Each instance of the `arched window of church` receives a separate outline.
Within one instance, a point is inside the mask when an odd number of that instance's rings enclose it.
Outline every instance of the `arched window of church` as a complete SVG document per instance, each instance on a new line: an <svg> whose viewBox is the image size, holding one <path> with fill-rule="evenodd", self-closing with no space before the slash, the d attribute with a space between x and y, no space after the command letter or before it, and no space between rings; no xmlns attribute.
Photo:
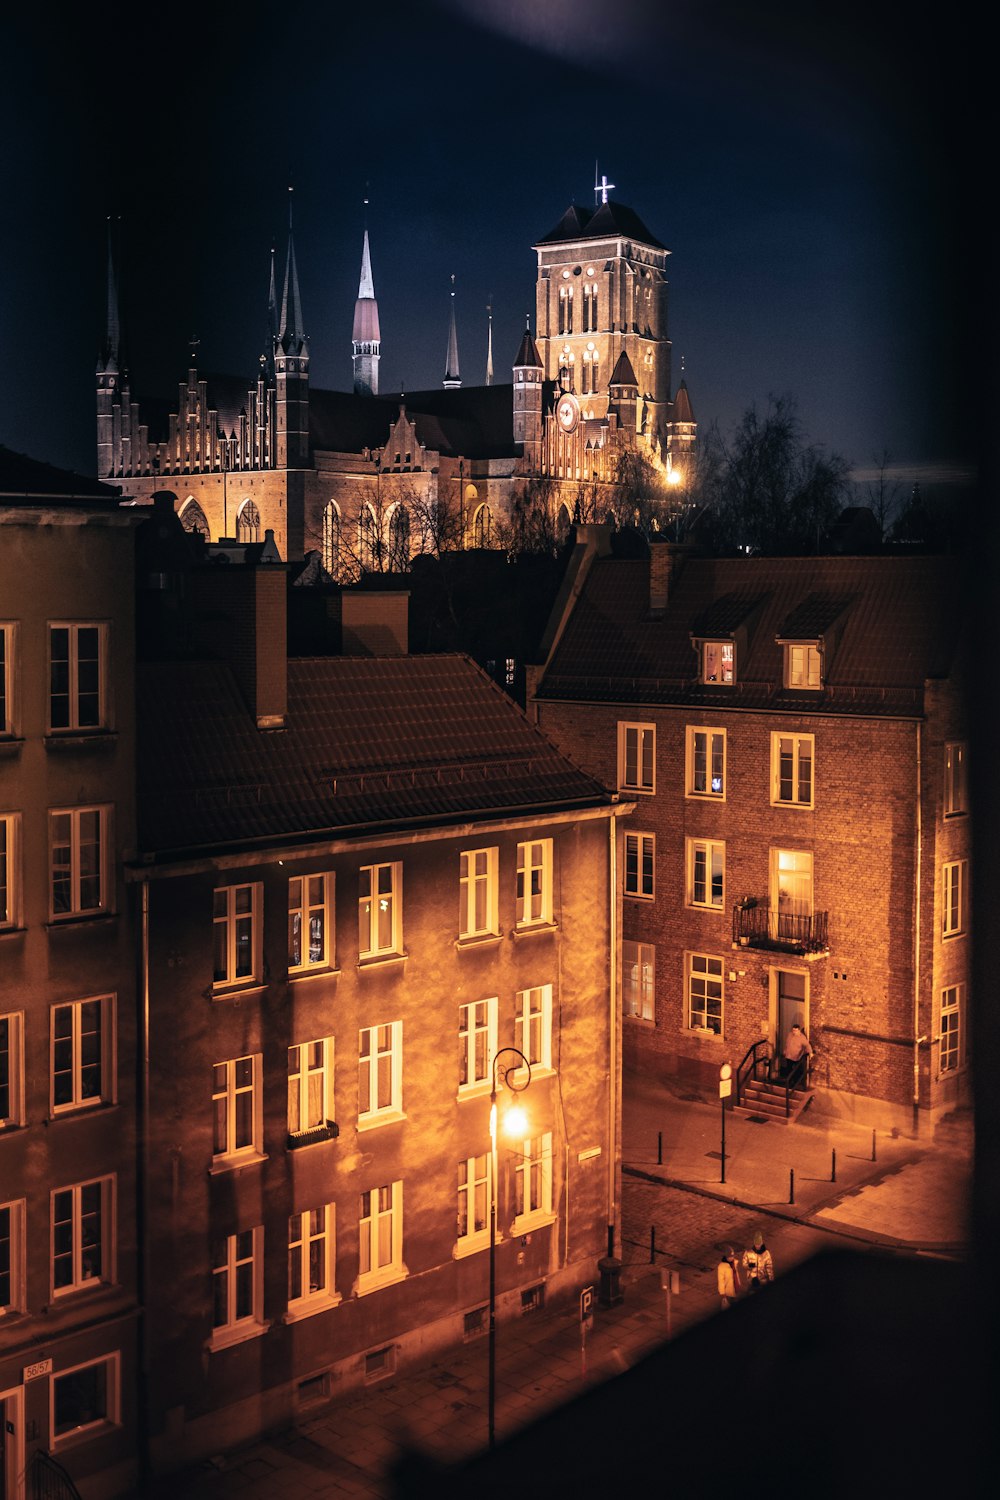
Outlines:
<svg viewBox="0 0 1000 1500"><path fill-rule="evenodd" d="M492 544L492 517L490 508L488 504L481 504L475 512L473 527L474 547L479 548L490 548Z"/></svg>
<svg viewBox="0 0 1000 1500"><path fill-rule="evenodd" d="M378 526L374 512L370 504L365 504L359 518L359 537L358 558L361 571L376 571L380 552Z"/></svg>
<svg viewBox="0 0 1000 1500"><path fill-rule="evenodd" d="M565 331L568 335L573 333L573 301L574 291L571 286L566 289L567 294L566 301L566 327Z"/></svg>
<svg viewBox="0 0 1000 1500"><path fill-rule="evenodd" d="M393 572L402 572L407 569L410 559L410 517L405 505L397 504L390 514L388 532L389 556L389 569Z"/></svg>
<svg viewBox="0 0 1000 1500"><path fill-rule="evenodd" d="M322 553L323 565L327 573L335 580L339 577L341 536L341 517L339 509L335 502L331 501L325 508L323 518Z"/></svg>
<svg viewBox="0 0 1000 1500"><path fill-rule="evenodd" d="M236 520L236 540L242 544L257 543L260 539L260 516L256 504L250 499L246 499L240 507Z"/></svg>
<svg viewBox="0 0 1000 1500"><path fill-rule="evenodd" d="M180 511L179 517L183 528L188 532L201 534L206 541L210 540L210 532L207 520L201 507L193 497L188 497Z"/></svg>
<svg viewBox="0 0 1000 1500"><path fill-rule="evenodd" d="M571 528L571 518L569 510L565 502L562 502L559 506L556 516L556 535L559 542L565 541Z"/></svg>
<svg viewBox="0 0 1000 1500"><path fill-rule="evenodd" d="M559 292L559 315L558 330L559 334L563 334L567 333L566 320L567 294L568 288L564 287L560 287Z"/></svg>

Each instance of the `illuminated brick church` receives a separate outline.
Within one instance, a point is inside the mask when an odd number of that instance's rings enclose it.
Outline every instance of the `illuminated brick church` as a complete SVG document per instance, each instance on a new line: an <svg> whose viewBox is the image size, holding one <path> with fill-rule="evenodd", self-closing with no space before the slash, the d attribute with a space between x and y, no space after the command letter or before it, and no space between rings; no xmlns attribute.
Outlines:
<svg viewBox="0 0 1000 1500"><path fill-rule="evenodd" d="M535 333L526 328L507 385L492 381L492 328L485 386L462 386L453 300L445 374L440 388L392 396L378 394L381 332L366 228L352 338L353 392L313 389L291 222L280 298L272 249L269 296L270 346L254 378L201 373L195 343L175 404L137 398L121 365L116 273L109 251L106 334L96 369L98 477L120 484L131 500L147 504L156 490L173 490L182 522L211 540L262 541L268 529L281 556L292 561L319 550L328 573L346 581L362 571L402 571L417 552L503 545L518 507L543 506L556 536L577 519L606 519L622 495L622 474L641 472L653 486L677 485L696 441L696 425L684 380L671 398L671 347L668 331L666 249L631 209L610 199L607 183L595 190L595 208L570 206L554 228L537 241Z"/></svg>

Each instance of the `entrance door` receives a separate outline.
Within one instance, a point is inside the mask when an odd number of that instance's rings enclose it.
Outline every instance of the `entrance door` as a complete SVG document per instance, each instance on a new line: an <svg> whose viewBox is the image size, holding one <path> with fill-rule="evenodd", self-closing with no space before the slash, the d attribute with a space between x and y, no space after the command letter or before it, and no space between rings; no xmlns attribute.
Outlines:
<svg viewBox="0 0 1000 1500"><path fill-rule="evenodd" d="M807 974L800 972L780 970L776 971L776 1050L780 1053L792 1025L798 1023L808 1035L808 1005Z"/></svg>
<svg viewBox="0 0 1000 1500"><path fill-rule="evenodd" d="M23 1500L23 1407L21 1387L0 1393L0 1500Z"/></svg>

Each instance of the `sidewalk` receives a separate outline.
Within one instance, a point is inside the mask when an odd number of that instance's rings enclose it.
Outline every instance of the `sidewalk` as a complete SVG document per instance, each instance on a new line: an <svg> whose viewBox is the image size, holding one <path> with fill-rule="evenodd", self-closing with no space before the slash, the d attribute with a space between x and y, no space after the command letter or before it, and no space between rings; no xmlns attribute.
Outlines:
<svg viewBox="0 0 1000 1500"><path fill-rule="evenodd" d="M720 1105L690 1089L626 1076L623 1133L624 1180L622 1304L595 1312L583 1369L577 1304L530 1314L497 1326L497 1440L584 1390L631 1366L666 1337L668 1308L659 1269L672 1263L667 1244L653 1267L643 1242L650 1220L641 1213L652 1202L661 1221L677 1228L701 1264L682 1271L682 1295L671 1299L669 1313L674 1337L717 1309L714 1273L720 1232L734 1235L752 1223L811 1247L828 1234L843 1247L871 1245L901 1253L964 1256L971 1158L955 1149L877 1133L873 1162L871 1129L810 1122L807 1113L792 1128L728 1115L726 1122L726 1184L721 1184ZM407 1447L452 1463L486 1446L488 1341L482 1336L425 1366L300 1417L293 1430L231 1453L184 1475L168 1476L145 1493L163 1500L181 1492L189 1500L297 1500L356 1496L380 1500L392 1494L388 1473L401 1450ZM832 1152L836 1151L836 1182L831 1182ZM792 1170L795 1202L789 1203Z"/></svg>

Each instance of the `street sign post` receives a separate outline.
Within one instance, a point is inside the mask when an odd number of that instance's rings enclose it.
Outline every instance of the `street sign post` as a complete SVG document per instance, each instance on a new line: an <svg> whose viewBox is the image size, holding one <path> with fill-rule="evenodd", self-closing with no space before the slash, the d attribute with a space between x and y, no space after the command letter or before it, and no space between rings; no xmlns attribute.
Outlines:
<svg viewBox="0 0 1000 1500"><path fill-rule="evenodd" d="M680 1271L661 1268L661 1286L665 1294L666 1312L666 1336L669 1341L672 1335L672 1297L680 1292Z"/></svg>
<svg viewBox="0 0 1000 1500"><path fill-rule="evenodd" d="M582 1289L580 1294L579 1309L581 1340L581 1375L586 1376L586 1336L593 1326L593 1305L594 1289L592 1285Z"/></svg>
<svg viewBox="0 0 1000 1500"><path fill-rule="evenodd" d="M719 1090L721 1110L721 1183L725 1184L726 1179L725 1172L726 1161L725 1140L725 1120L726 1098L731 1095L732 1087L732 1069L730 1063L726 1062L720 1066L719 1075Z"/></svg>

